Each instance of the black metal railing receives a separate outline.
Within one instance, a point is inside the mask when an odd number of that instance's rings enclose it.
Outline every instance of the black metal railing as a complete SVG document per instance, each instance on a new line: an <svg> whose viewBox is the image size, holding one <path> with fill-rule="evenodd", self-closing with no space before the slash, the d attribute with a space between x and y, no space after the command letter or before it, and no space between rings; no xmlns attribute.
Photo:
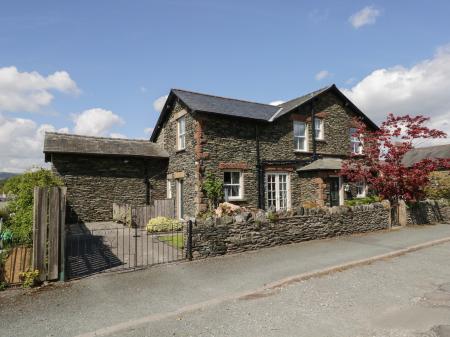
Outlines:
<svg viewBox="0 0 450 337"><path fill-rule="evenodd" d="M185 222L182 227L172 228L168 231L154 232L149 232L144 228L137 228L123 227L90 229L83 225L72 225L66 237L66 272L69 279L84 277L97 273L142 268L158 264L178 261L187 258L192 258L191 249L187 249L188 243L192 248L192 221L190 225Z"/></svg>

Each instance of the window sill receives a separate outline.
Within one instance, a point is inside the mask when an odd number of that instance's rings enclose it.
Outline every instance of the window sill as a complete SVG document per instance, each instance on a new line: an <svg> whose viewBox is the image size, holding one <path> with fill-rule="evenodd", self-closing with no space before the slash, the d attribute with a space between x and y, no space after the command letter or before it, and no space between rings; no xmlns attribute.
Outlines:
<svg viewBox="0 0 450 337"><path fill-rule="evenodd" d="M320 138L316 139L314 139L318 142L325 142L327 141L323 138L318 139Z"/></svg>
<svg viewBox="0 0 450 337"><path fill-rule="evenodd" d="M295 153L312 153L307 150L294 150Z"/></svg>
<svg viewBox="0 0 450 337"><path fill-rule="evenodd" d="M178 149L177 148L176 153L181 153L186 151L186 148L182 149Z"/></svg>
<svg viewBox="0 0 450 337"><path fill-rule="evenodd" d="M243 202L248 201L244 198L238 198L234 199L228 199L228 202L232 203L233 202Z"/></svg>

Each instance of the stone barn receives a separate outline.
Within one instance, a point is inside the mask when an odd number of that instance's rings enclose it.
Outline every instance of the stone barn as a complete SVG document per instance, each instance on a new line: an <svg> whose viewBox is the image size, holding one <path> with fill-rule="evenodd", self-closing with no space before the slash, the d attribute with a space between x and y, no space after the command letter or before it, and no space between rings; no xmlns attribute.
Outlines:
<svg viewBox="0 0 450 337"><path fill-rule="evenodd" d="M168 163L168 153L156 144L145 140L116 139L53 133L46 133L44 146L45 162L51 162L53 172L62 178L67 189L67 214L69 222L107 221L112 219L112 203L126 203L136 205L143 205L150 204L155 199L164 199L166 195L166 170Z"/></svg>

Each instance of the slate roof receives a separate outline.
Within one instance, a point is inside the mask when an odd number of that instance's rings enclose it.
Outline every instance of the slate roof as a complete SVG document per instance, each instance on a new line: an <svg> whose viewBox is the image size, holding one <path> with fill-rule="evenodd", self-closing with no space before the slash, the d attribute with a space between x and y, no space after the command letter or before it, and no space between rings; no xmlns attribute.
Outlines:
<svg viewBox="0 0 450 337"><path fill-rule="evenodd" d="M169 109L175 98L177 98L183 102L191 112L201 112L218 114L241 118L245 118L265 122L271 122L299 107L307 103L313 98L330 91L332 91L342 98L357 114L361 116L366 123L374 129L379 128L360 110L333 84L276 106L267 104L206 94L178 89L172 89L156 124L150 140L155 141L168 114Z"/></svg>
<svg viewBox="0 0 450 337"><path fill-rule="evenodd" d="M57 153L84 154L97 155L122 156L141 157L168 158L169 154L158 145L147 140L138 140L111 138L96 137L46 132L44 143L44 154Z"/></svg>
<svg viewBox="0 0 450 337"><path fill-rule="evenodd" d="M249 118L267 121L281 108L272 105L242 100L223 97L177 89L173 89L172 92L193 111L198 111L214 113L238 117Z"/></svg>
<svg viewBox="0 0 450 337"><path fill-rule="evenodd" d="M445 159L450 159L450 144L444 144L446 145L441 145L426 147L416 148L410 151L403 157L402 164L408 167L413 165L414 163L418 162L423 159L429 158L430 159L436 159L440 158Z"/></svg>
<svg viewBox="0 0 450 337"><path fill-rule="evenodd" d="M323 159L318 159L309 164L298 169L296 170L301 172L305 171L309 171L328 170L340 170L342 166L342 160L337 158L321 158Z"/></svg>
<svg viewBox="0 0 450 337"><path fill-rule="evenodd" d="M315 91L299 97L286 102L279 105L282 109L282 110L276 117L278 118L283 115L302 105L311 99L317 96L330 89L334 85L332 85L320 89Z"/></svg>

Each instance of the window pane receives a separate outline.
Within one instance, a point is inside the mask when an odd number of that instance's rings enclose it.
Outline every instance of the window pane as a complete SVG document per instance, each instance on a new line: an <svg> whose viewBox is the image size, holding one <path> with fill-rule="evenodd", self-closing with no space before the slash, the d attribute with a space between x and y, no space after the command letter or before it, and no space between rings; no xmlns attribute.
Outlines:
<svg viewBox="0 0 450 337"><path fill-rule="evenodd" d="M185 132L185 117L181 117L179 120L179 130L180 134L184 134Z"/></svg>
<svg viewBox="0 0 450 337"><path fill-rule="evenodd" d="M231 172L224 172L224 184L231 184Z"/></svg>
<svg viewBox="0 0 450 337"><path fill-rule="evenodd" d="M304 150L305 148L305 138L300 138L296 137L295 140L295 149L300 150Z"/></svg>
<svg viewBox="0 0 450 337"><path fill-rule="evenodd" d="M294 136L304 137L305 135L305 131L306 127L305 123L296 121L294 123Z"/></svg>
<svg viewBox="0 0 450 337"><path fill-rule="evenodd" d="M239 195L239 186L231 186L231 196L236 197L240 196Z"/></svg>
<svg viewBox="0 0 450 337"><path fill-rule="evenodd" d="M322 138L323 136L323 120L319 119L315 119L315 134L316 138Z"/></svg>
<svg viewBox="0 0 450 337"><path fill-rule="evenodd" d="M228 199L231 195L231 187L229 186L224 186L224 192L225 200L227 201Z"/></svg>
<svg viewBox="0 0 450 337"><path fill-rule="evenodd" d="M231 182L234 184L239 184L240 182L240 172L232 172L231 175Z"/></svg>

